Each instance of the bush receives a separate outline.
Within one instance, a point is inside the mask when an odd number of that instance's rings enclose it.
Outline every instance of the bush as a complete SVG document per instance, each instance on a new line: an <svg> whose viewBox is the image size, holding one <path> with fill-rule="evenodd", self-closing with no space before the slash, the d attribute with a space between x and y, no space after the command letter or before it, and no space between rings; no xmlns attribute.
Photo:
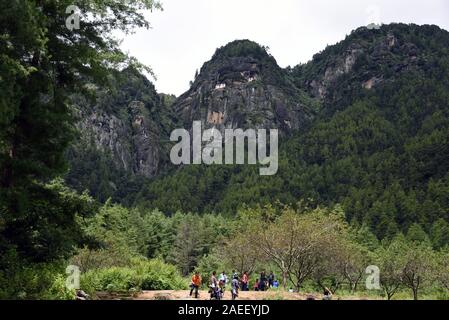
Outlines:
<svg viewBox="0 0 449 320"><path fill-rule="evenodd" d="M65 282L66 276L64 272L64 263L58 262L50 264L46 263L24 265L20 263L11 263L7 269L0 271L0 300L5 299L25 299L29 300L50 299L74 299L75 295L74 290L70 290L66 287Z"/></svg>
<svg viewBox="0 0 449 320"><path fill-rule="evenodd" d="M127 291L132 288L139 286L139 280L134 270L127 268L113 267L109 269L100 270L99 277L99 283L102 289L112 292L116 292Z"/></svg>
<svg viewBox="0 0 449 320"><path fill-rule="evenodd" d="M62 274L57 274L54 279L54 281L49 290L44 294L44 298L48 300L74 300L76 296L76 292L75 289L71 289L67 288L66 283L66 276Z"/></svg>
<svg viewBox="0 0 449 320"><path fill-rule="evenodd" d="M167 264L162 261L158 259L153 259L155 260L151 260L138 263L137 267L136 267L139 274L142 278L141 289L144 290L169 290L182 289L186 287L187 285L186 281L182 278L175 266Z"/></svg>
<svg viewBox="0 0 449 320"><path fill-rule="evenodd" d="M81 287L86 291L93 295L96 291L121 292L125 292L145 290L172 290L185 288L187 284L181 276L175 266L167 264L160 260L157 259L153 260L135 260L132 266L128 267L115 267L104 269L91 270L81 276Z"/></svg>

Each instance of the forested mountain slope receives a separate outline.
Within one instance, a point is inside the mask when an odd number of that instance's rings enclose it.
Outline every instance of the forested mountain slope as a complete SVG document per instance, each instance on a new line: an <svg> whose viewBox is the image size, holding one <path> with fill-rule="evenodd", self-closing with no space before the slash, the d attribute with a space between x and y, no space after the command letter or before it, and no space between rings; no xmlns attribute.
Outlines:
<svg viewBox="0 0 449 320"><path fill-rule="evenodd" d="M257 166L189 166L175 168L146 182L135 198L134 205L159 209L168 215L177 211L208 212L234 214L239 207L279 202L293 205L301 200L311 204L329 205L342 203L349 221L369 225L379 238L392 237L398 230L406 231L412 223L419 222L429 233L432 228L448 228L449 214L449 117L449 33L434 26L393 24L382 26L380 30L363 28L357 29L342 42L327 48L307 64L285 69L279 68L272 57L265 53L265 49L249 41L236 41L218 49L212 60L204 65L189 91L177 99L173 105L175 121L188 127L192 120L200 120L208 126L229 127L274 126L286 132L281 138L278 175L270 177L259 176ZM223 116L214 118L219 123L209 122L213 113ZM135 189L130 191L135 196Z"/></svg>

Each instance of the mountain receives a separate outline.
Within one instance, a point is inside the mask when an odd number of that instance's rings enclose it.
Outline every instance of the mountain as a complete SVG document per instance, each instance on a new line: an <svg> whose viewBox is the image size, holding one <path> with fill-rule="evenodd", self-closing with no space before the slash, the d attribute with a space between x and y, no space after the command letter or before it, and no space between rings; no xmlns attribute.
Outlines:
<svg viewBox="0 0 449 320"><path fill-rule="evenodd" d="M237 40L217 49L211 60L204 64L189 90L178 98L174 104L174 108L180 118L184 128L190 128L194 120L201 120L205 127L215 127L219 129L230 128L277 128L286 133L297 129L311 118L313 111L313 103L302 90L298 89L285 71L278 66L276 60L266 52L266 48L248 40Z"/></svg>
<svg viewBox="0 0 449 320"><path fill-rule="evenodd" d="M447 31L443 30L436 26L426 25L422 26L401 24L383 25L380 29L370 29L362 27L354 31L341 42L335 45L329 46L321 52L315 55L311 61L305 64L299 65L290 70L292 76L297 87L302 88L312 96L325 103L329 110L347 106L351 102L350 98L359 96L365 92L363 89L374 89L381 84L391 82L396 80L405 73L424 71L429 68L438 69L430 65L432 58L446 53L448 44Z"/></svg>
<svg viewBox="0 0 449 320"><path fill-rule="evenodd" d="M104 201L110 197L123 203L130 204L145 181L167 171L175 169L169 164L169 149L174 144L169 141L170 131L176 128L190 129L193 121L200 120L205 128L216 127L222 130L226 128L278 128L286 135L295 131L303 124L309 122L312 117L317 104L304 92L296 87L291 77L278 66L274 58L267 53L266 49L253 42L246 40L238 40L218 49L210 61L205 63L189 90L178 98L156 92L154 86L142 75L135 70L127 70L111 75L111 84L105 88L96 88L92 94L96 99L87 99L80 95L73 96L72 106L79 120L77 126L81 134L77 142L69 151L68 155L70 170L65 180L79 191L86 189L100 201Z"/></svg>
<svg viewBox="0 0 449 320"><path fill-rule="evenodd" d="M210 61L205 63L189 90L170 105L154 105L160 112L151 113L147 123L152 123L160 139L168 134L171 125L190 127L193 120L201 120L205 126L223 128L276 127L282 131L278 174L271 177L259 177L257 166L186 166L181 168L162 165L163 171L155 170L145 179L124 188L112 199L139 206L159 209L168 215L177 211L206 213L213 212L233 215L239 207L281 203L296 206L301 199L303 205L342 205L350 223L367 225L379 238L388 238L418 222L430 235L432 229L442 229L449 221L449 33L435 26L392 24L376 29L360 28L354 31L343 41L320 52L308 63L285 69L280 68L264 48L248 40L236 41L218 49ZM162 160L169 145L161 142L152 144ZM129 103L135 100L128 98L127 102L116 106L132 120ZM108 181L99 173L97 182ZM160 127L159 119L171 120ZM97 169L97 161L92 159L91 166ZM83 165L75 161L71 168ZM133 177L139 177L140 173L136 170Z"/></svg>

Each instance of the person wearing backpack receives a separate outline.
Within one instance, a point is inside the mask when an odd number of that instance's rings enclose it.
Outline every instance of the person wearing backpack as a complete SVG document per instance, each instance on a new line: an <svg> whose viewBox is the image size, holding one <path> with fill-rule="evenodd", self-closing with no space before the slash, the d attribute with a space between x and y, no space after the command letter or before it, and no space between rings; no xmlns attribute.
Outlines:
<svg viewBox="0 0 449 320"><path fill-rule="evenodd" d="M262 271L260 276L259 287L259 291L265 291L267 286L267 279L265 271Z"/></svg>
<svg viewBox="0 0 449 320"><path fill-rule="evenodd" d="M222 292L222 294L224 294L226 287L227 281L228 283L228 278L224 270L220 275L219 280L219 286Z"/></svg>
<svg viewBox="0 0 449 320"><path fill-rule="evenodd" d="M268 277L268 288L269 288L273 287L274 279L275 281L275 276L273 272L274 271L271 271Z"/></svg>
<svg viewBox="0 0 449 320"><path fill-rule="evenodd" d="M216 277L216 271L213 271L212 275L210 279L209 292L211 296L211 300L212 299L220 300L221 298L220 287L219 289L218 281Z"/></svg>
<svg viewBox="0 0 449 320"><path fill-rule="evenodd" d="M238 275L236 274L235 273L231 282L231 288L232 300L234 300L238 297L239 283Z"/></svg>

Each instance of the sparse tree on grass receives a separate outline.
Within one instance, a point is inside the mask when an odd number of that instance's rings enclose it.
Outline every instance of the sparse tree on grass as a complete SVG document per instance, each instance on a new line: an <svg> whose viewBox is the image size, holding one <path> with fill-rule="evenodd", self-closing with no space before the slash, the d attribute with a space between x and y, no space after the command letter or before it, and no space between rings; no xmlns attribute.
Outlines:
<svg viewBox="0 0 449 320"><path fill-rule="evenodd" d="M395 238L392 242L381 247L376 252L376 263L380 270L380 285L385 294L390 301L400 288L402 284L404 262L403 259L403 254L406 247L406 243L404 238L402 235Z"/></svg>
<svg viewBox="0 0 449 320"><path fill-rule="evenodd" d="M427 243L412 243L407 246L405 251L403 252L405 265L403 269L402 281L405 286L412 290L414 300L418 300L418 296L419 290L427 284L431 280L435 262L435 256L433 250L429 247Z"/></svg>

